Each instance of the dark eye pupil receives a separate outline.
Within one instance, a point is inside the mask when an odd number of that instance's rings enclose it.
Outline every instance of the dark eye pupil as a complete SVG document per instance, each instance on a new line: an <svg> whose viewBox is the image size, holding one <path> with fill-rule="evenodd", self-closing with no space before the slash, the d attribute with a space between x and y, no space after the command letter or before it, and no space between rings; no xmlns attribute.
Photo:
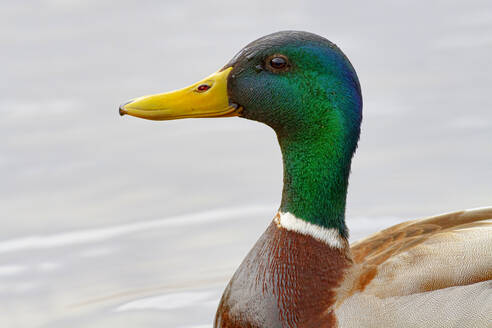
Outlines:
<svg viewBox="0 0 492 328"><path fill-rule="evenodd" d="M284 68L286 65L286 60L284 58L280 57L276 57L271 59L270 64L273 68L278 68L276 69Z"/></svg>

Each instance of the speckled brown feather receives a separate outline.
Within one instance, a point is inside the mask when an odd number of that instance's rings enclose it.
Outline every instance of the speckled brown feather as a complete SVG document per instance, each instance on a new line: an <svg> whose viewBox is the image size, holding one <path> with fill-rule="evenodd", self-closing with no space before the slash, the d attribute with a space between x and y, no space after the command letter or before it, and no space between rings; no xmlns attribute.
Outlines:
<svg viewBox="0 0 492 328"><path fill-rule="evenodd" d="M464 211L403 223L384 230L354 244L351 248L334 248L309 236L286 230L277 224L275 219L255 245L232 278L221 300L215 319L215 328L281 328L311 328L357 327L368 320L374 323L361 325L365 327L400 327L408 314L420 308L422 303L434 299L428 294L437 291L436 300L450 297L456 304L486 297L490 290L486 282L492 278L491 236L492 228L492 208L478 210ZM438 314L432 327L443 327L449 322L459 322L460 318L471 315L480 322L482 307L474 305L470 308L463 307L463 313ZM428 303L431 312L426 318L437 312L441 303ZM399 301L407 306L388 311L389 305ZM473 286L461 293L447 287ZM465 294L471 290L477 290L477 294Z"/></svg>
<svg viewBox="0 0 492 328"><path fill-rule="evenodd" d="M351 261L344 250L331 247L311 237L287 230L278 226L273 222L268 228L245 259L231 280L223 296L218 309L215 321L215 328L262 327L274 328L278 327L299 328L329 328L336 327L336 320L330 309L335 301L335 291L343 279L344 271L350 266Z"/></svg>

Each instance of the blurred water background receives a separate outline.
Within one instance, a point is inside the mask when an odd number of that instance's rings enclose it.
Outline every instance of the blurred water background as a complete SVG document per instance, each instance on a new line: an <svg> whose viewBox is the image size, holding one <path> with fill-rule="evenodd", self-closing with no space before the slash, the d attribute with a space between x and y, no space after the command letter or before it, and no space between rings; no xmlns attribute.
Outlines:
<svg viewBox="0 0 492 328"><path fill-rule="evenodd" d="M159 327L210 328L220 294L235 268L275 214L280 198L282 174L279 151L273 131L261 124L236 118L151 122L117 115L117 104L134 97L183 87L217 70L248 42L277 30L294 29L316 32L338 44L350 58L360 77L364 99L364 119L361 140L353 165L348 200L347 219L353 241L382 228L407 219L492 204L492 96L492 3L488 1L279 1L95 1L66 0L6 1L0 4L0 34L2 74L0 81L0 327Z"/></svg>

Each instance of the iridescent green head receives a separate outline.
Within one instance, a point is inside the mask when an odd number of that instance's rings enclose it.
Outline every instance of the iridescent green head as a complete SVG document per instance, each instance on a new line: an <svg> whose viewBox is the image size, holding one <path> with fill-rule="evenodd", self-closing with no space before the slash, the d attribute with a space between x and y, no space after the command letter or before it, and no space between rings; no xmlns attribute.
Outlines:
<svg viewBox="0 0 492 328"><path fill-rule="evenodd" d="M228 80L228 95L231 102L236 103L243 108L242 117L262 122L270 126L279 134L308 133L336 124L357 140L362 114L362 102L359 82L356 74L350 62L337 46L324 38L311 33L295 31L282 31L265 36L249 44L238 53L224 68L232 67Z"/></svg>
<svg viewBox="0 0 492 328"><path fill-rule="evenodd" d="M232 67L228 82L228 90L229 100L243 108L241 116L267 124L276 131L282 151L284 163L284 184L281 211L290 212L302 219L321 226L337 228L345 237L347 233L344 220L345 203L351 159L358 142L362 117L362 102L360 86L356 73L348 59L336 45L321 37L311 33L292 31L284 31L265 36L247 45L225 68Z"/></svg>
<svg viewBox="0 0 492 328"><path fill-rule="evenodd" d="M284 31L271 34L252 42L243 49L221 70L189 87L173 92L137 98L121 106L120 113L155 120L165 120L181 118L238 116L265 123L274 129L277 134L283 157L284 167L284 186L280 211L290 212L299 218L319 226L337 228L343 236L347 235L344 219L346 194L352 156L357 146L362 116L362 102L359 81L351 63L336 45L318 35L296 31Z"/></svg>

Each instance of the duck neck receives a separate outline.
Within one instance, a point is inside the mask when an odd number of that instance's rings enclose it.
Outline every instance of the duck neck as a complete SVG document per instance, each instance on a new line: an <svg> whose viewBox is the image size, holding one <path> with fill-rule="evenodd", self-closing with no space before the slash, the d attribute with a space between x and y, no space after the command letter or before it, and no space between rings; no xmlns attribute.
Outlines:
<svg viewBox="0 0 492 328"><path fill-rule="evenodd" d="M348 234L345 222L345 213L346 199L351 160L358 138L349 138L342 129L337 129L333 126L320 126L302 133L277 133L282 154L284 171L283 188L280 212L290 212L298 218L321 227L337 229L342 237L346 238Z"/></svg>

